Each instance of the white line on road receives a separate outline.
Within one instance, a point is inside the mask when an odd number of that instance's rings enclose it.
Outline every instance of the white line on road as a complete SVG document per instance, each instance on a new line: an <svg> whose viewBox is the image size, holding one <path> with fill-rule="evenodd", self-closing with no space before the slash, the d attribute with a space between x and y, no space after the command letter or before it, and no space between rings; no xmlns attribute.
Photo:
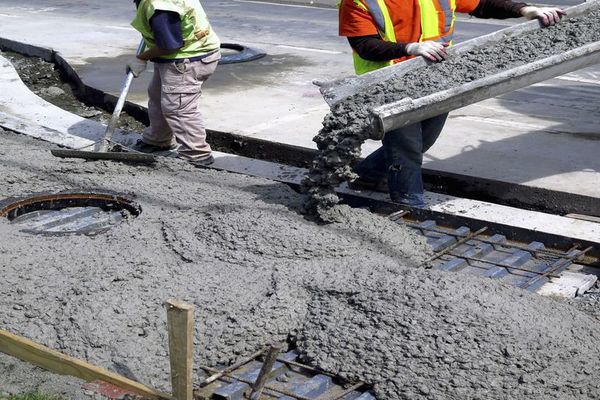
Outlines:
<svg viewBox="0 0 600 400"><path fill-rule="evenodd" d="M233 0L234 2L245 3L249 3L266 5L281 6L285 7L302 8L306 8L322 10L328 10L335 11L337 14L338 10L335 8L317 7L311 6L291 4L271 2L265 1L243 0Z"/></svg>
<svg viewBox="0 0 600 400"><path fill-rule="evenodd" d="M131 31L135 31L135 29L131 27L121 26L117 26L109 25L105 27L109 28L123 30Z"/></svg>
<svg viewBox="0 0 600 400"><path fill-rule="evenodd" d="M342 52L338 51L327 50L321 49L302 47L298 46L282 45L276 45L276 47L283 48L298 50L305 51L321 53L330 54L343 54Z"/></svg>
<svg viewBox="0 0 600 400"><path fill-rule="evenodd" d="M456 119L461 119L474 122L487 123L494 125L498 125L512 128L521 129L529 131L542 131L550 133L569 133L564 131L553 129L549 126L542 125L523 122L510 121L503 119L498 119L487 117L483 117L468 115L456 115L450 117Z"/></svg>
<svg viewBox="0 0 600 400"><path fill-rule="evenodd" d="M573 81L581 83L585 83L597 85L600 85L600 80L596 79L593 79L581 78L573 76L564 75L556 78L554 79L569 81Z"/></svg>

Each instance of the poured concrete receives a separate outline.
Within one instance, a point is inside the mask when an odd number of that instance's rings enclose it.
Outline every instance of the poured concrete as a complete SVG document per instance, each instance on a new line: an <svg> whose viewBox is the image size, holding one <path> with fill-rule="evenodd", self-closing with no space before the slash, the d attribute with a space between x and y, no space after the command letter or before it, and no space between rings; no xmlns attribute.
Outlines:
<svg viewBox="0 0 600 400"><path fill-rule="evenodd" d="M2 198L47 190L80 189L101 189L129 194L142 206L143 212L137 219L117 226L107 233L96 237L76 236L64 237L31 235L19 232L16 227L0 220L0 236L14 240L2 240L2 264L0 328L24 335L51 347L118 371L126 365L139 380L164 388L168 381L168 367L164 299L175 297L198 305L196 362L213 365L228 364L252 353L266 343L286 339L302 320L310 294L305 290L303 281L316 275L295 274L301 271L318 273L325 280L354 270L419 266L431 252L422 239L384 218L376 217L365 211L339 210L347 223L323 226L308 221L298 213L303 198L286 186L262 179L195 168L180 160L164 158L154 167L136 167L115 163L56 159L49 154L49 145L30 138L2 131L3 155L1 162ZM0 387L4 386L8 371L4 368L0 374Z"/></svg>
<svg viewBox="0 0 600 400"><path fill-rule="evenodd" d="M85 382L76 378L54 374L7 355L0 353L0 369L4 371L2 378L0 378L0 399L9 399L11 395L29 393L41 393L58 396L63 399L76 400L89 400L90 398L81 388Z"/></svg>
<svg viewBox="0 0 600 400"><path fill-rule="evenodd" d="M550 395L594 400L599 392L600 322L564 303L481 278L424 269L422 264L431 253L421 238L401 226L363 210L335 209L341 222L324 226L307 220L300 214L303 198L286 186L263 179L194 168L180 160L165 158L153 167L56 159L49 154L47 144L25 136L1 131L3 156L0 160L1 198L42 191L101 189L130 195L143 207L142 215L99 236L36 236L17 231L19 227L0 221L0 247L3 278L0 282L0 328L25 336L43 344L162 389L168 389L168 366L164 299L175 297L197 305L195 362L214 366L229 364L252 353L266 343L289 339L296 343L304 360L334 373L371 382L379 399L427 398L431 392L441 399L480 396L502 400L506 393L543 399ZM11 373L14 363L0 359L0 387L18 390L39 378L37 374L28 375L24 386Z"/></svg>
<svg viewBox="0 0 600 400"><path fill-rule="evenodd" d="M510 300L494 288L484 284L464 290L465 286L455 285L445 277L416 275L413 270L378 282L333 282L328 285L329 291L337 294L333 298L316 294L309 306L307 322L299 334L299 344L310 361L350 379L376 382L375 391L378 399L533 399L566 398L597 399L600 387L581 381L576 385L563 378L573 373L598 373L598 363L581 351L588 344L571 340L574 326L585 326L596 323L587 316L578 321L569 317L566 321L537 308L542 304L521 303L523 293L515 292ZM547 326L543 335L537 332L540 325ZM567 344L570 348L556 348L555 343ZM542 352L551 356L551 360L540 358ZM596 341L597 334L593 334L587 339ZM487 322L489 317L496 321L491 325ZM430 283L436 288L431 293Z"/></svg>
<svg viewBox="0 0 600 400"><path fill-rule="evenodd" d="M244 1L221 2L204 1L215 27L224 40L253 45L267 50L271 57L252 65L221 66L216 75L207 83L204 100L209 128L285 143L314 148L311 139L319 129L327 108L311 81L332 79L352 73L349 49L343 38L338 38L336 10ZM458 173L591 196L600 197L598 185L597 126L600 122L600 111L592 105L600 103L599 68L595 67L556 79L507 95L453 112L440 139L426 156L426 168ZM128 25L132 10L130 2L112 0L101 5L47 0L32 6L9 0L0 5L1 36L59 50L74 65L85 81L104 90L115 92L120 84L124 58L134 50L138 36ZM458 41L498 29L516 21L477 20L462 16L457 23ZM145 89L149 74L136 82L132 99L142 104L146 103ZM363 155L375 149L378 144L370 141L363 148ZM576 4L565 0L561 5Z"/></svg>

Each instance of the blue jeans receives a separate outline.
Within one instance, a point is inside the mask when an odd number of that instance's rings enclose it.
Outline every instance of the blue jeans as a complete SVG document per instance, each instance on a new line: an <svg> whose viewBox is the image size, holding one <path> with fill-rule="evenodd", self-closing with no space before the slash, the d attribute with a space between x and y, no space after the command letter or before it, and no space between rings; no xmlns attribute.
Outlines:
<svg viewBox="0 0 600 400"><path fill-rule="evenodd" d="M423 185L421 168L423 160L423 154L435 143L443 128L448 114L446 113L429 119L388 132L384 136L381 147L355 166L354 171L363 179L374 181L380 181L387 177L390 196L391 200L397 202L415 206L424 206Z"/></svg>

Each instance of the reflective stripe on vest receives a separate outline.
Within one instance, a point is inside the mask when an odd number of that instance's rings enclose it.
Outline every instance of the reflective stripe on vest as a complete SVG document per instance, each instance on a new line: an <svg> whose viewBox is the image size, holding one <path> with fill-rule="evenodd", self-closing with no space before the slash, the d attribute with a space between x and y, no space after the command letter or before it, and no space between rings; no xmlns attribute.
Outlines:
<svg viewBox="0 0 600 400"><path fill-rule="evenodd" d="M419 0L419 5L421 17L421 35L419 41L423 41L432 40L451 43L453 35L455 18L454 11L456 7L456 0ZM384 0L353 0L356 5L368 11L374 20L381 37L387 41L396 43L395 31L390 17L388 8ZM355 52L353 52L355 71L358 75L388 66L392 65L394 61L377 62L366 60L362 58Z"/></svg>
<svg viewBox="0 0 600 400"><path fill-rule="evenodd" d="M421 15L421 35L419 41L426 41L431 40L451 43L453 35L455 17L454 12L456 7L455 0L419 0L419 4Z"/></svg>
<svg viewBox="0 0 600 400"><path fill-rule="evenodd" d="M141 33L146 43L149 48L156 47L155 39L150 24L150 20L157 10L171 11L179 14L181 21L182 34L184 43L183 47L173 53L160 58L169 59L177 59L197 57L215 50L220 47L220 42L218 37L211 27L199 0L142 0L137 9L136 16L131 25Z"/></svg>
<svg viewBox="0 0 600 400"><path fill-rule="evenodd" d="M360 0L354 0L354 2L362 8L368 11L373 18L377 26L379 33L383 40L395 43L397 42L393 25L389 12L384 0L365 0L365 4ZM392 65L393 65L393 61L372 61L366 60L361 57L353 50L353 55L355 71L358 75Z"/></svg>

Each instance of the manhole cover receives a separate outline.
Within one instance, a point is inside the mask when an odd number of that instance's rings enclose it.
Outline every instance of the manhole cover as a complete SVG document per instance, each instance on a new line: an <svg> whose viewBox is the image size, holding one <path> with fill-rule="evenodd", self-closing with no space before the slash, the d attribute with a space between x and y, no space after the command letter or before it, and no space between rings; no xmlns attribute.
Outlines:
<svg viewBox="0 0 600 400"><path fill-rule="evenodd" d="M27 233L60 235L69 234L81 234L92 235L104 232L116 224L125 220L134 218L140 214L141 208L130 200L124 197L112 194L102 193L60 193L58 194L48 194L19 198L13 198L0 202L0 217L6 217L13 224L19 226L20 230Z"/></svg>

